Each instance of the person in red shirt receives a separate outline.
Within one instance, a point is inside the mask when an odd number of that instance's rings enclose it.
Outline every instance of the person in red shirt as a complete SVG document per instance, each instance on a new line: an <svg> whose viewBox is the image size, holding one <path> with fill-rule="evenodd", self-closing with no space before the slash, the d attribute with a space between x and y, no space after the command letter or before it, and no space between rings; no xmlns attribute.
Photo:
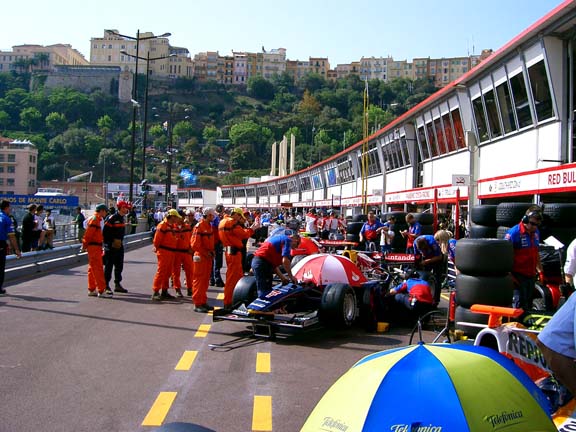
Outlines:
<svg viewBox="0 0 576 432"><path fill-rule="evenodd" d="M169 281L173 271L174 261L178 246L178 226L181 216L176 209L170 209L162 221L157 226L153 240L154 250L157 256L158 263L152 286L153 291L152 298L153 301L160 301L163 299L174 299L174 296L168 293Z"/></svg>
<svg viewBox="0 0 576 432"><path fill-rule="evenodd" d="M191 239L191 247L194 252L193 262L194 264L194 275L192 299L195 305L194 312L206 313L214 308L208 305L207 300L207 293L212 272L213 267L214 247L214 233L211 223L217 215L213 208L208 207L203 210L203 219L194 227Z"/></svg>
<svg viewBox="0 0 576 432"><path fill-rule="evenodd" d="M250 228L243 227L246 221L241 208L234 208L230 215L226 215L219 225L219 235L225 250L225 255L227 267L224 289L224 309L231 310L233 305L232 302L234 288L243 275L242 250L244 247L243 240L246 240L254 234L254 230L259 228L255 221Z"/></svg>
<svg viewBox="0 0 576 432"><path fill-rule="evenodd" d="M404 282L396 287L391 289L389 293L394 296L396 303L400 304L409 310L417 310L423 312L433 308L434 300L429 283L421 278L419 274L415 272Z"/></svg>
<svg viewBox="0 0 576 432"><path fill-rule="evenodd" d="M88 296L110 297L112 292L106 292L106 283L104 275L103 258L103 232L104 218L106 217L108 210L105 204L99 204L96 208L95 214L88 219L86 230L82 242L82 249L87 251L88 259Z"/></svg>

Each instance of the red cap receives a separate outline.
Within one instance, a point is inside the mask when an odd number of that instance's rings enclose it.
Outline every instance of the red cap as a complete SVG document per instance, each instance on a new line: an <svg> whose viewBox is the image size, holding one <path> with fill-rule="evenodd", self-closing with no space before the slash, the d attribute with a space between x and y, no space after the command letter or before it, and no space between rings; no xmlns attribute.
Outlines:
<svg viewBox="0 0 576 432"><path fill-rule="evenodd" d="M125 208L129 210L132 208L132 204L130 202L124 201L120 201L117 203L117 207L118 209Z"/></svg>

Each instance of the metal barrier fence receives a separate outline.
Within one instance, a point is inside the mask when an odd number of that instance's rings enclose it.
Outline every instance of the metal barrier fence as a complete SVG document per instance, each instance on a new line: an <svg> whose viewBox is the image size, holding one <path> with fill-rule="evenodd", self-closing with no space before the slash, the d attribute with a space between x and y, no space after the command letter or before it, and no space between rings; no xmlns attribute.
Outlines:
<svg viewBox="0 0 576 432"><path fill-rule="evenodd" d="M77 243L68 245L56 247L50 250L46 250L23 253L19 260L14 254L7 257L5 275L5 281L16 280L22 278L31 278L36 276L40 273L50 272L58 269L83 265L87 263L87 252L81 252L81 244ZM124 247L126 251L149 245L151 244L152 232L145 232L124 236Z"/></svg>

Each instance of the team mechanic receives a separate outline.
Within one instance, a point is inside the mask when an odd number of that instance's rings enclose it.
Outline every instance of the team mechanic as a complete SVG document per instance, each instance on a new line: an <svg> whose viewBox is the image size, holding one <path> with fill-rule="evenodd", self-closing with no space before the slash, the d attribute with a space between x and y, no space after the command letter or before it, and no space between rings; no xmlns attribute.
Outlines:
<svg viewBox="0 0 576 432"><path fill-rule="evenodd" d="M511 273L514 280L515 286L513 302L513 307L517 308L521 308L525 311L532 309L532 294L535 288L536 274L538 272L542 273L542 266L540 262L539 250L540 234L538 228L542 220L542 214L537 206L531 206L526 212L519 224L509 229L506 233L504 239L511 242L514 250L513 268Z"/></svg>
<svg viewBox="0 0 576 432"><path fill-rule="evenodd" d="M193 253L191 246L192 227L187 218L186 217L181 220L178 231L177 250L174 261L172 277L172 285L176 292L177 297L183 297L181 290L181 282L180 277L182 268L184 271L186 283L189 295L192 295L191 291L193 282L193 262L192 257Z"/></svg>
<svg viewBox="0 0 576 432"><path fill-rule="evenodd" d="M377 219L374 212L370 211L368 214L368 219L363 225L361 229L359 234L360 242L365 242L365 249L369 251L371 250L370 244L374 245L374 243L377 239L381 232L381 231L385 229L385 225L381 221Z"/></svg>
<svg viewBox="0 0 576 432"><path fill-rule="evenodd" d="M114 270L114 292L121 293L129 292L121 285L124 260L124 248L123 241L126 229L126 225L125 218L132 206L129 202L122 201L117 202L117 211L113 214L108 216L105 220L103 232L104 244L104 273L106 284L106 293L112 295L110 284L113 268Z"/></svg>
<svg viewBox="0 0 576 432"><path fill-rule="evenodd" d="M87 270L89 296L110 297L106 292L106 283L104 275L102 250L103 242L103 232L104 220L108 211L106 204L100 204L96 206L94 215L88 219L85 234L82 241L82 250L87 251L88 259L88 272Z"/></svg>
<svg viewBox="0 0 576 432"><path fill-rule="evenodd" d="M437 306L440 301L442 277L443 273L444 256L439 245L436 241L433 235L420 235L414 242L414 254L421 254L422 259L420 263L424 270L429 271L433 274L435 283L433 297L434 295L434 305Z"/></svg>
<svg viewBox="0 0 576 432"><path fill-rule="evenodd" d="M230 215L225 215L223 219L218 226L220 239L225 250L225 255L227 267L224 289L224 309L228 310L232 310L232 301L234 288L243 275L242 250L244 246L242 241L248 239L254 234L254 230L258 228L257 222L249 228L243 227L246 221L241 208L234 208Z"/></svg>
<svg viewBox="0 0 576 432"><path fill-rule="evenodd" d="M157 256L157 271L154 277L152 286L153 292L151 299L154 301L160 301L163 299L173 299L174 297L168 293L169 281L172 274L175 257L178 245L178 223L181 217L176 209L170 209L166 214L164 218L158 225L153 239L154 251Z"/></svg>
<svg viewBox="0 0 576 432"><path fill-rule="evenodd" d="M255 253L252 262L252 268L254 272L258 294L258 296L263 296L269 293L272 288L272 280L274 271L280 278L283 284L291 281L296 284L297 281L292 274L290 261L291 251L292 247L297 248L300 243L300 236L294 232L292 235L281 234L268 238ZM284 269L288 276L284 276L279 265L283 265Z"/></svg>
<svg viewBox="0 0 576 432"><path fill-rule="evenodd" d="M216 211L212 208L208 207L203 210L203 219L194 227L191 239L191 247L194 251L193 263L194 267L194 275L192 299L195 305L194 312L206 313L214 308L208 305L207 300L207 292L213 268L214 246L214 235L211 223L216 216Z"/></svg>

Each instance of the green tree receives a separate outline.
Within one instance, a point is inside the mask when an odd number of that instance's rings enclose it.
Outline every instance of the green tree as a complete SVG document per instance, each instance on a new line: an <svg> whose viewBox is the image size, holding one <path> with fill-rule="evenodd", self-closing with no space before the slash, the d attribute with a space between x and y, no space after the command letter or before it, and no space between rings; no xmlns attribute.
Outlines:
<svg viewBox="0 0 576 432"><path fill-rule="evenodd" d="M203 130L202 135L202 136L206 143L211 144L213 144L220 136L220 132L218 128L213 125L206 125Z"/></svg>
<svg viewBox="0 0 576 432"><path fill-rule="evenodd" d="M316 73L308 73L299 80L298 85L301 89L306 90L309 92L313 93L322 88L326 87L327 83L323 76Z"/></svg>
<svg viewBox="0 0 576 432"><path fill-rule="evenodd" d="M2 130L5 132L9 125L10 125L11 121L9 114L6 111L0 110L0 130Z"/></svg>
<svg viewBox="0 0 576 432"><path fill-rule="evenodd" d="M53 112L48 114L45 119L46 127L55 134L62 133L68 127L68 122L66 118L62 113Z"/></svg>
<svg viewBox="0 0 576 432"><path fill-rule="evenodd" d="M267 101L274 99L275 89L272 83L261 76L256 75L249 78L247 85L247 90L249 95L257 99Z"/></svg>
<svg viewBox="0 0 576 432"><path fill-rule="evenodd" d="M38 109L30 107L23 109L20 113L20 125L25 128L27 128L30 133L33 129L36 130L40 129L42 125L42 119L43 121L42 115Z"/></svg>

